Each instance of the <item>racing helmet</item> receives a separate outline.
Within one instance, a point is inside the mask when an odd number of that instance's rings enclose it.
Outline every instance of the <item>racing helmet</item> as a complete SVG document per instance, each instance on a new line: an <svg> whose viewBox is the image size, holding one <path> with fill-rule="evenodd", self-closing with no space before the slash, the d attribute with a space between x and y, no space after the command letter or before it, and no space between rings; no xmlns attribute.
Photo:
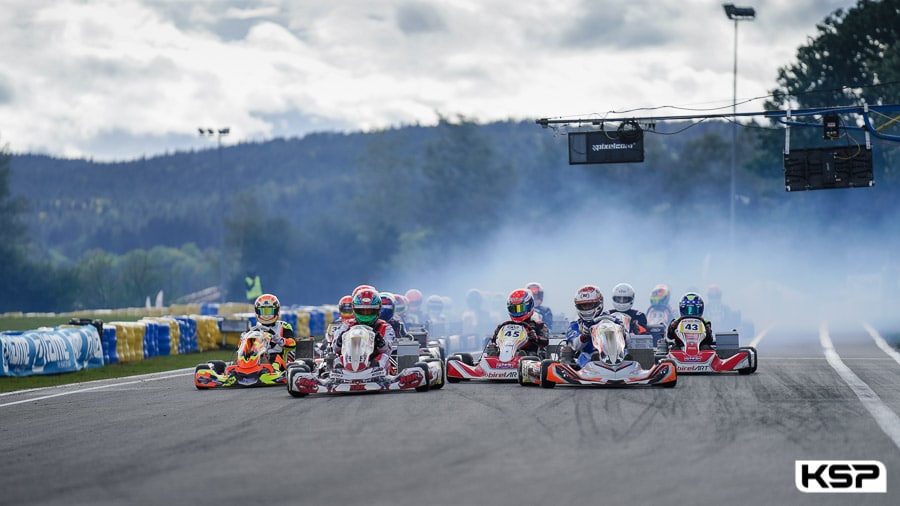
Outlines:
<svg viewBox="0 0 900 506"><path fill-rule="evenodd" d="M535 300L536 305L541 305L543 301L544 297L544 292L543 288L541 284L537 282L531 282L526 285L526 289L531 291Z"/></svg>
<svg viewBox="0 0 900 506"><path fill-rule="evenodd" d="M277 297L271 294L262 294L254 301L254 306L257 322L264 325L272 325L278 320L280 311L280 303Z"/></svg>
<svg viewBox="0 0 900 506"><path fill-rule="evenodd" d="M345 321L352 320L354 316L352 300L352 296L346 295L340 299L338 304L340 319Z"/></svg>
<svg viewBox="0 0 900 506"><path fill-rule="evenodd" d="M426 304L426 308L428 313L435 314L440 314L443 310L444 306L444 302L441 296L437 295L430 295L427 299Z"/></svg>
<svg viewBox="0 0 900 506"><path fill-rule="evenodd" d="M690 316L703 317L704 303L700 295L695 292L687 292L682 298L679 304L679 308L681 316Z"/></svg>
<svg viewBox="0 0 900 506"><path fill-rule="evenodd" d="M625 312L631 309L633 305L635 294L633 287L627 283L619 283L614 287L612 296L613 306L616 311Z"/></svg>
<svg viewBox="0 0 900 506"><path fill-rule="evenodd" d="M414 288L409 290L404 294L407 299L408 310L413 311L418 311L421 306L423 299L423 295L421 291Z"/></svg>
<svg viewBox="0 0 900 506"><path fill-rule="evenodd" d="M375 290L364 288L356 293L353 297L352 301L354 316L359 323L370 324L379 318L382 306L381 297Z"/></svg>
<svg viewBox="0 0 900 506"><path fill-rule="evenodd" d="M670 294L668 286L664 284L658 284L652 289L650 296L650 303L655 306L658 305L668 306L670 297Z"/></svg>
<svg viewBox="0 0 900 506"><path fill-rule="evenodd" d="M466 307L472 310L476 310L481 309L484 299L483 295L479 289L474 288L467 290L466 297Z"/></svg>
<svg viewBox="0 0 900 506"><path fill-rule="evenodd" d="M405 296L400 294L394 294L394 311L396 315L402 318L405 314L407 309L407 301Z"/></svg>
<svg viewBox="0 0 900 506"><path fill-rule="evenodd" d="M578 289L574 297L574 302L579 318L585 321L594 321L595 318L603 312L603 296L599 289L593 285L586 285Z"/></svg>
<svg viewBox="0 0 900 506"><path fill-rule="evenodd" d="M520 289L512 291L507 299L507 310L512 321L521 322L528 320L533 314L535 305L533 293L529 290L525 289Z"/></svg>
<svg viewBox="0 0 900 506"><path fill-rule="evenodd" d="M351 293L351 297L354 296L360 291L364 289L368 289L370 290L377 291L376 290L373 286L365 284L361 284L363 285L358 285Z"/></svg>
<svg viewBox="0 0 900 506"><path fill-rule="evenodd" d="M394 295L388 292L380 292L381 304L381 310L379 316L382 320L389 321L394 317L395 310Z"/></svg>

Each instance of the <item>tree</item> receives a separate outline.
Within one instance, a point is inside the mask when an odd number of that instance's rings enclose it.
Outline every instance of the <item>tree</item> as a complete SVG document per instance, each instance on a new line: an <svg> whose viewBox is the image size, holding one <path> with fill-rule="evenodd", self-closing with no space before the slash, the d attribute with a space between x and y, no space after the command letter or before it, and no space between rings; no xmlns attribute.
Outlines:
<svg viewBox="0 0 900 506"><path fill-rule="evenodd" d="M819 34L797 50L797 62L778 69L778 89L772 91L774 98L769 107L781 108L788 104L789 97L800 108L827 106L856 105L862 100L870 104L900 103L900 3L896 0L859 0L858 4L846 11L838 9L817 26Z"/></svg>

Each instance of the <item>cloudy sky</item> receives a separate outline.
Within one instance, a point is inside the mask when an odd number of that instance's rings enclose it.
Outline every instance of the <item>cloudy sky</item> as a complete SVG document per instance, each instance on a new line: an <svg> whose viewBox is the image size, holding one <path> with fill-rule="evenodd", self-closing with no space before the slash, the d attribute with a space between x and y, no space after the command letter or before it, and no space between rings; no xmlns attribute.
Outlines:
<svg viewBox="0 0 900 506"><path fill-rule="evenodd" d="M418 123L434 124L438 116L462 115L480 121L602 115L610 111L667 106L729 111L732 100L734 24L725 17L722 2L703 0L189 0L3 0L0 35L0 143L16 153L34 152L99 160L122 160L214 146L216 139L199 137L197 127L231 127L224 144L302 136L313 131L356 131ZM738 23L738 100L765 96L775 85L776 69L794 61L797 48L817 33L816 25L836 9L855 6L856 0L751 0L737 5L756 7L757 19ZM742 111L762 110L762 99L740 107ZM660 114L681 114L685 111L662 109Z"/></svg>

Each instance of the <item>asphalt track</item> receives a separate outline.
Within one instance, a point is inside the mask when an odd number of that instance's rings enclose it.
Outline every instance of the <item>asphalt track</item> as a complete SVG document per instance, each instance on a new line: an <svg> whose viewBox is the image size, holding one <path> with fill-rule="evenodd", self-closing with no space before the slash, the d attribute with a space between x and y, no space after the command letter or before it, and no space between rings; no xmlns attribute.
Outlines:
<svg viewBox="0 0 900 506"><path fill-rule="evenodd" d="M674 389L525 388L515 384L460 383L427 393L365 394L294 399L282 388L196 391L188 371L0 395L0 504L104 505L347 504L393 505L650 504L900 504L900 439L890 435L900 432L900 362L875 344L876 340L860 325L856 330L824 331L841 362L871 390L859 395L827 360L819 328L803 332L769 331L758 344L759 370L750 376L681 376ZM795 460L878 460L886 466L888 494L806 494L797 490L794 478ZM874 415L871 406L880 406L880 415Z"/></svg>

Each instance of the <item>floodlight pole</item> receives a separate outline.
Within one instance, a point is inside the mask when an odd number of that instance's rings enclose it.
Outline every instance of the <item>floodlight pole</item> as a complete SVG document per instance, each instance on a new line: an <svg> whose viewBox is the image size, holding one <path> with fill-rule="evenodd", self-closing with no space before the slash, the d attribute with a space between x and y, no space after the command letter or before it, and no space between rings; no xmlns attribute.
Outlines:
<svg viewBox="0 0 900 506"><path fill-rule="evenodd" d="M735 232L736 181L736 163L737 127L736 99L737 97L737 55L738 33L738 21L743 20L751 20L755 19L755 9L751 7L737 7L732 4L722 4L728 18L734 21L733 67L733 97L732 120L732 143L730 177L730 208L729 231L731 256L734 252Z"/></svg>
<svg viewBox="0 0 900 506"><path fill-rule="evenodd" d="M230 133L230 127L224 127L216 129L199 127L198 129L200 136L207 137L216 136L217 144L217 148L219 188L219 196L220 200L224 199L225 190L224 187L224 176L222 172L222 137ZM226 302L225 266L225 215L224 206L218 212L222 221L219 232L220 259L219 260L219 301L222 303Z"/></svg>

